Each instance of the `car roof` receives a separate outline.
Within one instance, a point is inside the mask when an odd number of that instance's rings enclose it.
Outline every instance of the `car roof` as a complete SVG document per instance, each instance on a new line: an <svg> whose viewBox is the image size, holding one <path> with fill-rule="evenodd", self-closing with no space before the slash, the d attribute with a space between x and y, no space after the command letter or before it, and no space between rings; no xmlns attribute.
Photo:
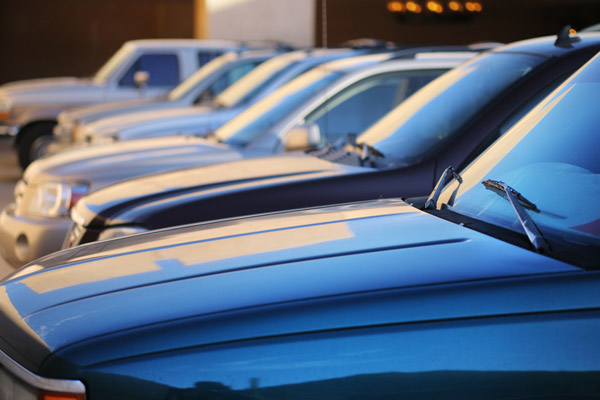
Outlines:
<svg viewBox="0 0 600 400"><path fill-rule="evenodd" d="M530 39L519 41L490 50L497 53L508 52L515 52L532 54L549 57L556 56L560 56L567 53L591 46L600 44L600 33L586 33L575 36L581 40L574 39L574 41L561 45L556 45L557 39L556 35Z"/></svg>
<svg viewBox="0 0 600 400"><path fill-rule="evenodd" d="M175 47L199 48L214 49L232 49L232 50L240 48L241 44L235 41L223 40L186 39L140 39L138 40L133 40L125 42L126 45L134 46L140 48L152 48Z"/></svg>

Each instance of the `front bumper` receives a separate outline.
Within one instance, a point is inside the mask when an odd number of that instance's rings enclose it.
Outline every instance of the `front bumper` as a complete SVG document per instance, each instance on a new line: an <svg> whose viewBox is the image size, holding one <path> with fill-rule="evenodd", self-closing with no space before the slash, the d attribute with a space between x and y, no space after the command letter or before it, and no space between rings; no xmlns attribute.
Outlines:
<svg viewBox="0 0 600 400"><path fill-rule="evenodd" d="M70 226L71 222L70 218L50 218L26 216L18 216L15 212L16 206L14 203L7 206L0 214L0 252L5 260L11 265L15 267L19 267L40 257L51 253L60 250Z"/></svg>

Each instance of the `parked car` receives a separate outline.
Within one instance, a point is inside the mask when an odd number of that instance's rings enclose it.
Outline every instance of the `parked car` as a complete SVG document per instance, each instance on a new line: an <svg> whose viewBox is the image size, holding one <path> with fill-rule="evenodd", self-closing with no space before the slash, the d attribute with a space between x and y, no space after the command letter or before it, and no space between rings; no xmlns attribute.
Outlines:
<svg viewBox="0 0 600 400"><path fill-rule="evenodd" d="M269 94L285 83L316 66L326 62L367 53L366 49L356 50L349 48L341 49L321 49L293 51L268 60L221 93L210 104L155 111L142 111L104 118L81 126L74 138L76 144L100 144L135 139L193 133L203 135L214 130L255 102Z"/></svg>
<svg viewBox="0 0 600 400"><path fill-rule="evenodd" d="M161 136L191 133L201 135L209 134L257 101L265 97L284 84L317 65L337 59L364 54L388 52L394 50L385 46L366 47L359 42L358 48L315 49L292 52L270 60L259 67L222 93L212 102L210 107L191 107L161 112L142 112L98 120L80 127L75 137L76 143L102 143ZM437 51L477 51L497 45L492 43L482 46L433 46L414 48L395 49L394 56L412 58L416 52Z"/></svg>
<svg viewBox="0 0 600 400"><path fill-rule="evenodd" d="M164 109L204 104L208 104L219 94L264 61L283 52L278 48L268 50L250 50L226 53L212 60L197 71L163 97L148 99L139 99L88 106L77 107L63 111L58 117L58 123L54 130L54 137L59 144L59 148L72 146L74 138L82 125L104 118L135 112Z"/></svg>
<svg viewBox="0 0 600 400"><path fill-rule="evenodd" d="M597 100L600 81L600 60L597 56L587 67L553 93L462 173L462 181L447 185L433 208L423 211L395 198L225 220L163 230L76 247L45 257L9 276L0 286L0 380L5 399L83 398L88 399L346 399L350 398L589 399L600 398L600 237L598 208L588 206L598 200L600 104ZM524 214L527 227L536 226L548 247L536 251L525 235L517 214ZM501 180L500 189L488 182Z"/></svg>
<svg viewBox="0 0 600 400"><path fill-rule="evenodd" d="M214 57L240 47L240 43L229 41L179 39L152 39L128 41L104 64L92 78L51 78L13 82L0 86L0 134L14 136L20 164L24 168L34 159L38 158L36 153L44 148L50 140L57 117L61 111L74 106L145 97L154 97L170 90Z"/></svg>
<svg viewBox="0 0 600 400"><path fill-rule="evenodd" d="M342 119L344 128L362 131L419 88L452 67L472 57L475 53L454 52L450 53L418 54L414 58L381 63L391 56L387 54L361 56L330 62L314 68L280 88L232 120L242 119L242 124L251 120L270 123L259 130L255 123L251 138L246 132L247 144L216 140L230 134L218 131L208 140L196 137L176 137L126 141L121 143L77 149L34 162L25 172L24 177L15 189L15 202L0 212L0 252L12 266L19 266L61 248L70 225L69 211L79 198L92 191L117 182L146 174L265 155L314 146L323 147L328 139L336 139L337 131L325 125L314 142L302 133L285 141L290 128L310 115L319 115L319 120L331 122L336 129L338 121ZM273 139L285 142L285 146L268 145ZM349 111L353 114L352 118L344 117ZM222 127L232 134L236 130Z"/></svg>
<svg viewBox="0 0 600 400"><path fill-rule="evenodd" d="M130 180L101 189L80 200L72 210L71 217L75 224L66 244L74 245L136 232L241 215L385 197L412 197L429 193L446 166L452 165L459 171L500 136L541 99L574 71L600 50L600 34L591 34L580 39L566 36L570 47L555 45L556 36L529 40L498 48L456 68L430 83L393 110L354 140L350 139L348 144L336 144L316 153L304 155L285 155L244 160L159 174Z"/></svg>

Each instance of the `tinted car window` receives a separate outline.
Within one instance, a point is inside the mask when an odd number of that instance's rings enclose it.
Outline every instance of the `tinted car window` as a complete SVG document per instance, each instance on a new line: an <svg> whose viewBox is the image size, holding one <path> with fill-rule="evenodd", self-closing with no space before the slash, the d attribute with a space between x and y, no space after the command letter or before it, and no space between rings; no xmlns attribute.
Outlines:
<svg viewBox="0 0 600 400"><path fill-rule="evenodd" d="M401 102L421 87L441 74L442 71L428 70L430 71L410 71L399 73L380 75L365 79L355 84L336 95L314 111L306 118L306 122L316 123L319 127L322 134L328 142L333 142L340 137L349 133L361 133Z"/></svg>
<svg viewBox="0 0 600 400"><path fill-rule="evenodd" d="M293 110L342 76L340 72L331 71L313 70L299 79L293 81L279 89L263 101L254 105L239 116L217 131L220 139L229 144L244 146L284 118Z"/></svg>
<svg viewBox="0 0 600 400"><path fill-rule="evenodd" d="M198 64L200 67L204 65L222 54L222 52L214 51L215 52L201 51L198 54Z"/></svg>
<svg viewBox="0 0 600 400"><path fill-rule="evenodd" d="M213 97L218 95L227 88L260 64L260 61L249 61L235 66L225 73L210 86L207 90L207 92L203 92L201 96L196 99L195 103L211 100ZM205 94L210 92L210 95Z"/></svg>
<svg viewBox="0 0 600 400"><path fill-rule="evenodd" d="M360 140L383 152L387 158L395 159L398 164L411 165L421 160L444 144L461 127L504 90L543 62L545 58L528 54L492 53L458 67L434 81L384 117L361 136Z"/></svg>
<svg viewBox="0 0 600 400"><path fill-rule="evenodd" d="M150 75L150 79L147 86L174 86L178 84L180 80L179 69L179 62L177 56L173 54L146 54L140 56L123 76L119 83L122 86L135 86L134 77L135 73L139 71L147 71Z"/></svg>
<svg viewBox="0 0 600 400"><path fill-rule="evenodd" d="M561 86L504 135L494 146L484 153L463 173L464 181L460 185L453 183L446 188L440 198L441 202L449 204L454 211L519 233L524 232L512 207L503 194L481 183L490 180L503 182L517 191L536 207L527 213L550 244L551 253L561 258L567 257L572 264L597 265L600 240L600 211L595 205L600 199L600 161L597 150L600 146L600 137L597 133L597 128L600 124L600 105L597 100L600 87L600 59L596 58L585 71Z"/></svg>

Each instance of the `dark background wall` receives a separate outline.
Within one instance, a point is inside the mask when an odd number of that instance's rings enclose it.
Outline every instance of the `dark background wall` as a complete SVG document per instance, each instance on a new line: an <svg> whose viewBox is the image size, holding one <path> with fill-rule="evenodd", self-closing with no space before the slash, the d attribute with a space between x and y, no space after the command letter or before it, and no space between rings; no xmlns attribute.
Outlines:
<svg viewBox="0 0 600 400"><path fill-rule="evenodd" d="M479 0L484 8L479 15L467 21L445 20L437 18L428 18L423 15L410 18L401 18L387 10L388 0L327 0L327 41L329 45L335 45L349 39L360 37L369 37L394 41L400 44L463 44L481 41L509 42L544 35L554 34L567 23L577 30L600 22L600 1L596 0ZM317 45L322 43L322 27L321 23L322 1L317 0ZM425 8L426 0L415 0ZM438 0L442 4L446 4L447 0Z"/></svg>
<svg viewBox="0 0 600 400"><path fill-rule="evenodd" d="M193 0L0 0L0 84L14 80L40 77L73 75L78 76L92 75L121 45L125 40L144 38L193 38Z"/></svg>
<svg viewBox="0 0 600 400"><path fill-rule="evenodd" d="M72 75L79 76L91 75L126 40L142 38L190 38L194 36L194 4L205 4L198 0L0 0L0 84L15 80L39 77ZM488 40L506 42L543 35L554 34L566 23L578 29L600 22L600 0L478 0L484 5L481 14L468 21L447 21L422 17L401 19L387 10L388 0L327 0L327 32L329 45L335 45L349 39L367 37L389 40L402 44L462 44ZM323 0L314 0L317 4L315 34L317 46L322 44L321 12ZM427 0L417 0L423 5ZM296 0L272 0L279 2ZM256 21L263 24L269 21Z"/></svg>

